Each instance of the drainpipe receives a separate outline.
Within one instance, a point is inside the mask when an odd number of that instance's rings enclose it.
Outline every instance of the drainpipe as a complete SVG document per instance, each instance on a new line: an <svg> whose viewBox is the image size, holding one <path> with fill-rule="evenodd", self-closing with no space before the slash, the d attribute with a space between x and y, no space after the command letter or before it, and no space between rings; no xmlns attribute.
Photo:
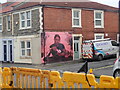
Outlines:
<svg viewBox="0 0 120 90"><path fill-rule="evenodd" d="M119 1L119 12L118 10L119 16L119 20L118 18L119 22L118 20L119 25L118 23L119 29L119 57L120 55L120 0Z"/></svg>
<svg viewBox="0 0 120 90"><path fill-rule="evenodd" d="M44 9L45 5L43 5L42 7L42 11L43 15L42 13L43 21L42 19L43 24L43 28L44 40L44 59L45 57L45 33L44 20ZM46 64L45 60L44 62L44 66Z"/></svg>

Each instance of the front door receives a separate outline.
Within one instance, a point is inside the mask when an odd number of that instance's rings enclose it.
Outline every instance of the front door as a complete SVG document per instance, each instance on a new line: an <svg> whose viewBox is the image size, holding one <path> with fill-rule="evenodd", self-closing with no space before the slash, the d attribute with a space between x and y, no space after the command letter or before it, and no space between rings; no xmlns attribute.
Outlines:
<svg viewBox="0 0 120 90"><path fill-rule="evenodd" d="M13 56L13 51L11 50L13 50L12 46L13 48L12 44L12 40L3 40L3 61L13 61L13 60L12 56L13 58L12 54Z"/></svg>
<svg viewBox="0 0 120 90"><path fill-rule="evenodd" d="M79 59L80 52L79 51L79 40L74 40L74 59L77 60Z"/></svg>

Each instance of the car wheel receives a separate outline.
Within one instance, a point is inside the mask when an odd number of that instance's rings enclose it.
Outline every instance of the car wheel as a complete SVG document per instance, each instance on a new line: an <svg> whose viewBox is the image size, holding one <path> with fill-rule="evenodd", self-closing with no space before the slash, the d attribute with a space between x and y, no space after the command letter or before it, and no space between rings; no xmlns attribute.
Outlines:
<svg viewBox="0 0 120 90"><path fill-rule="evenodd" d="M103 56L101 55L98 56L98 61L99 61L103 60Z"/></svg>
<svg viewBox="0 0 120 90"><path fill-rule="evenodd" d="M116 77L120 77L120 70L116 70L113 76Z"/></svg>

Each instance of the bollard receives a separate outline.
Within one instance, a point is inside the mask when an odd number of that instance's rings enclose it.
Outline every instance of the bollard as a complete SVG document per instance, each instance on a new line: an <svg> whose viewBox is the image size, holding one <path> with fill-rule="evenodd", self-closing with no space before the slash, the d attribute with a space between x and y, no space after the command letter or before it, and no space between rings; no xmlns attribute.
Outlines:
<svg viewBox="0 0 120 90"><path fill-rule="evenodd" d="M90 67L89 74L93 74L93 69L91 68Z"/></svg>

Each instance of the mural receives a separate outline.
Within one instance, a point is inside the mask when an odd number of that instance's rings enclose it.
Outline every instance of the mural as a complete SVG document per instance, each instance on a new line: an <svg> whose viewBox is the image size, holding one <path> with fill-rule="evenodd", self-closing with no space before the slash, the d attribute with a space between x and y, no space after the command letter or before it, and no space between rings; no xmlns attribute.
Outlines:
<svg viewBox="0 0 120 90"><path fill-rule="evenodd" d="M72 42L72 34L70 34L67 32L45 32L44 34L43 32L41 38L42 42L41 44L42 48L41 46L42 56L41 54L43 62L43 63L45 62L49 63L47 62L54 62L63 61L72 60L73 58Z"/></svg>

